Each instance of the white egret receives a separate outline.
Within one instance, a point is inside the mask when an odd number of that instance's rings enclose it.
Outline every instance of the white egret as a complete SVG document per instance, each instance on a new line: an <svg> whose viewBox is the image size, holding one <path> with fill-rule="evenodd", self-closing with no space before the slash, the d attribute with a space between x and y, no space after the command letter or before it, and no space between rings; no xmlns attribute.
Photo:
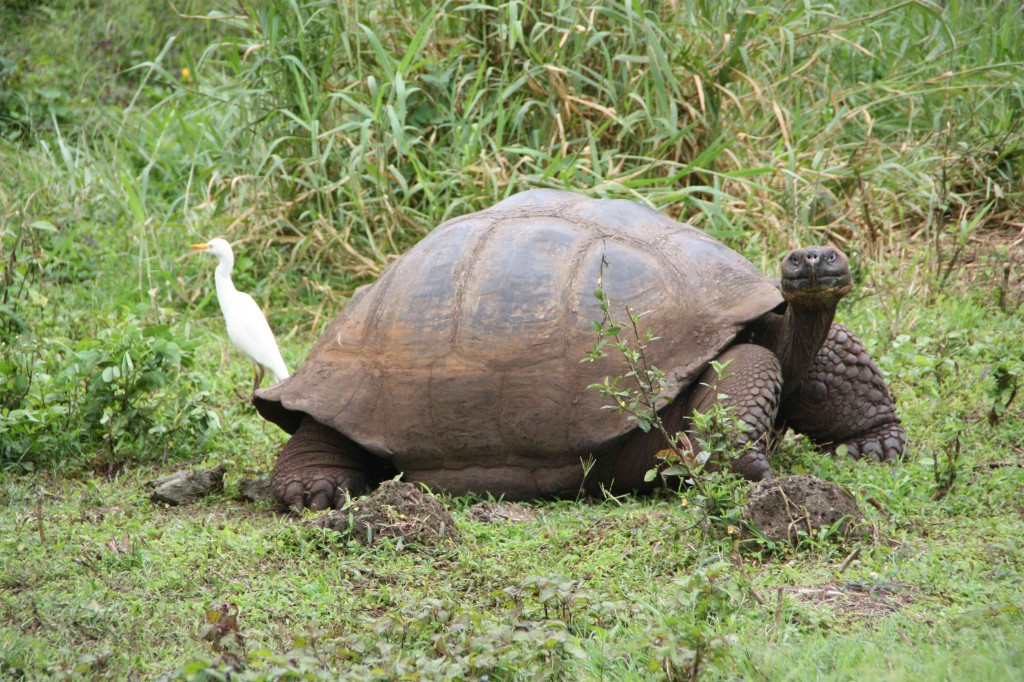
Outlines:
<svg viewBox="0 0 1024 682"><path fill-rule="evenodd" d="M251 296L236 289L231 278L234 262L233 250L225 239L217 238L205 243L191 245L193 249L205 251L215 256L219 262L215 272L215 281L218 300L225 320L229 339L254 365L254 392L259 386L266 368L272 375L276 384L289 376L288 370L279 350L273 333L261 309Z"/></svg>

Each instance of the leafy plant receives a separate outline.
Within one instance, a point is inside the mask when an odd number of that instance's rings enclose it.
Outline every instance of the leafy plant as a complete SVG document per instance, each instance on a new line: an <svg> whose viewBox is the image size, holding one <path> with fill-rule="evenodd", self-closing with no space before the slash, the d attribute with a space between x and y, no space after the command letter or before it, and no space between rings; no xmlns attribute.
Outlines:
<svg viewBox="0 0 1024 682"><path fill-rule="evenodd" d="M692 493L682 499L688 504L691 499L715 529L732 534L740 527L740 507L745 501L745 487L741 478L729 472L729 463L743 453L748 444L743 434L750 427L732 415L730 408L721 402L727 396L719 394L717 402L707 412L688 415L689 425L687 432L669 433L658 413L659 409L671 402L672 396L664 395L665 373L648 362L646 351L650 343L659 340L650 328L641 333L640 324L644 314L625 307L626 322L617 321L612 312L612 304L604 290L602 269L594 294L600 305L602 319L593 321L598 340L582 361L592 361L606 357L610 349L622 356L627 372L589 386L613 402L604 408L623 413L644 432L655 430L661 434L667 447L657 454L662 464L646 473L645 480L650 482L660 475L667 484L672 478L693 489ZM725 374L726 366L713 360L711 365L721 379Z"/></svg>
<svg viewBox="0 0 1024 682"><path fill-rule="evenodd" d="M57 370L23 352L4 362L20 364L2 386L7 406L0 420L0 434L4 435L0 461L29 469L60 452L63 466L73 466L79 455L90 455L95 465L107 468L119 466L129 459L142 461L192 454L209 430L220 423L211 408L211 396L201 376L185 371L192 365L192 353L199 344L165 325L146 326L139 318L129 314L121 323L102 330L96 337L83 339L59 361L64 366Z"/></svg>
<svg viewBox="0 0 1024 682"><path fill-rule="evenodd" d="M96 338L82 341L62 377L71 385L85 386L76 406L87 434L104 446L110 456L142 456L163 444L165 456L178 451L182 444L198 443L208 430L218 424L216 415L207 406L210 396L197 376L183 373L191 364L191 351L198 347L198 342L180 337L167 325L141 326L139 320L129 317L123 327L102 330ZM178 379L183 380L170 391L166 390ZM162 401L169 401L168 409L163 409Z"/></svg>
<svg viewBox="0 0 1024 682"><path fill-rule="evenodd" d="M987 387L987 392L992 402L992 406L987 415L988 423L994 426L1000 421L1016 397L1021 384L1021 377L1024 372L1024 363L1019 363L1015 365L1003 364L998 365L993 372L993 376Z"/></svg>
<svg viewBox="0 0 1024 682"><path fill-rule="evenodd" d="M947 418L944 425L943 432L947 435L944 457L940 459L939 449L933 451L932 471L935 484L935 489L932 495L932 500L941 500L949 494L955 484L962 461L962 421L955 418Z"/></svg>
<svg viewBox="0 0 1024 682"><path fill-rule="evenodd" d="M200 636L216 644L218 658L191 661L176 672L171 679L196 680L216 679L231 670L231 680L338 679L348 680L412 678L423 679L514 679L521 671L530 670L531 679L554 680L564 679L567 661L586 656L577 641L586 633L573 631L572 622L585 620L582 611L592 609L608 615L615 608L609 604L591 604L574 582L560 577L529 576L516 585L495 592L497 609L492 609L489 618L453 599L427 597L409 601L381 618L366 618L359 629L341 636L326 636L314 633L297 637L291 650L278 654L266 649L250 651L244 660L237 656L241 649L233 604L208 611Z"/></svg>
<svg viewBox="0 0 1024 682"><path fill-rule="evenodd" d="M697 680L705 667L722 665L730 658L737 643L735 636L727 633L733 629L735 616L750 595L749 585L736 574L729 562L722 560L713 560L696 568L686 577L672 581L677 590L672 592L658 618L658 625L651 633L652 654L650 672L664 674L668 680Z"/></svg>

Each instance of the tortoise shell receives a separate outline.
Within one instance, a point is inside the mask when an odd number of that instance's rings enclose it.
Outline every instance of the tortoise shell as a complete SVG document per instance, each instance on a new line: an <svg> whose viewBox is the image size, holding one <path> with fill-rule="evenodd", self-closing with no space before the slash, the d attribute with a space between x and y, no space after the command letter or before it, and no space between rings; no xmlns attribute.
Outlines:
<svg viewBox="0 0 1024 682"><path fill-rule="evenodd" d="M749 261L696 228L630 201L593 199L573 193L542 189L515 195L485 210L445 222L387 268L376 282L358 289L295 373L287 380L257 392L254 402L262 415L293 433L305 413L340 432L403 470L536 467L600 452L635 427L635 423L605 406L609 403L591 385L628 371L615 351L597 362L580 362L597 341L594 325L603 316L595 292L600 276L616 320L627 320L624 306L647 314L640 323L661 337L649 344L645 357L667 375L666 395L678 395L748 324L783 303L779 288Z"/></svg>

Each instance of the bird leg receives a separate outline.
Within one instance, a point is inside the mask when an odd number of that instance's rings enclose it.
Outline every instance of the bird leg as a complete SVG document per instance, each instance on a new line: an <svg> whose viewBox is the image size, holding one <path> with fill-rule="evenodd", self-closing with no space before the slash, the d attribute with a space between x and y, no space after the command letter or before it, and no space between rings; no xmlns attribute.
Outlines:
<svg viewBox="0 0 1024 682"><path fill-rule="evenodd" d="M252 396L259 387L262 381L264 375L264 371L261 365L257 364L254 364L254 375L253 386L251 394L248 397L235 387L233 390L241 401L252 403Z"/></svg>

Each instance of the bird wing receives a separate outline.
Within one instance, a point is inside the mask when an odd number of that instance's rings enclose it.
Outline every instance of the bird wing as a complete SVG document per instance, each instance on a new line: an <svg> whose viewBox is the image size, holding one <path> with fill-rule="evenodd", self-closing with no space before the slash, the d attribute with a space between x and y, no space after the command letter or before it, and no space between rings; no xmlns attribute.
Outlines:
<svg viewBox="0 0 1024 682"><path fill-rule="evenodd" d="M237 347L253 361L270 370L274 374L276 382L288 377L288 371L278 347L273 333L259 305L247 293L235 291L223 307L228 336L232 342Z"/></svg>

